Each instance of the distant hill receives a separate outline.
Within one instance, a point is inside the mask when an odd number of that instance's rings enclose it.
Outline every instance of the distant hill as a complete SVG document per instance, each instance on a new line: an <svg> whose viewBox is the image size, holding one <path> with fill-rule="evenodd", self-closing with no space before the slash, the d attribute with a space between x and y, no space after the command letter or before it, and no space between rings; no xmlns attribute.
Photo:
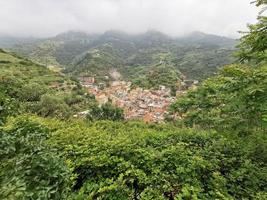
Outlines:
<svg viewBox="0 0 267 200"><path fill-rule="evenodd" d="M202 32L195 31L185 36L178 38L177 39L178 42L188 44L193 44L212 45L220 45L218 46L232 48L235 43L235 40L230 38L225 37L211 34L206 34Z"/></svg>
<svg viewBox="0 0 267 200"><path fill-rule="evenodd" d="M149 31L143 34L132 35L117 31L109 31L102 34L88 34L81 32L69 32L57 35L56 37L29 41L21 41L15 44L14 42L9 45L5 41L5 46L20 54L45 65L55 65L65 68L66 72L76 75L91 75L102 81L105 76L112 78L109 72L115 70L122 75L122 78L128 80L136 80L147 76L152 73L154 66L158 66L164 59L165 67L170 67L184 74L187 78L194 79L201 79L213 75L219 67L233 62L232 54L234 50L235 40L229 38L197 32L178 38L174 38L157 31ZM4 42L0 39L0 46Z"/></svg>
<svg viewBox="0 0 267 200"><path fill-rule="evenodd" d="M96 81L101 82L106 80L105 76L106 77L110 77L111 79L111 74L113 70L121 72L124 66L123 65L124 61L123 60L118 54L114 48L110 44L106 43L96 48L92 48L89 50L75 57L65 70L66 73L69 73L74 75L75 76L79 76L83 75L90 76L94 76L96 80Z"/></svg>
<svg viewBox="0 0 267 200"><path fill-rule="evenodd" d="M27 43L32 43L39 40L40 39L32 38L33 37L27 38L16 37L6 36L1 36L0 34L0 48L9 48L14 46L18 44Z"/></svg>

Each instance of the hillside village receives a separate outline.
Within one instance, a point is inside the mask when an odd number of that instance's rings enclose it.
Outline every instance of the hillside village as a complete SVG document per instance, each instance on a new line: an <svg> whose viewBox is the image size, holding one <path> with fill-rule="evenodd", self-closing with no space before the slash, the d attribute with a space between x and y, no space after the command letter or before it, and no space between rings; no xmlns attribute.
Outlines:
<svg viewBox="0 0 267 200"><path fill-rule="evenodd" d="M105 84L96 84L94 77L86 77L82 76L84 77L79 77L80 84L87 89L90 94L93 94L100 105L105 103L110 102L114 105L124 110L125 119L130 120L134 119L141 120L145 122L162 122L168 113L168 109L169 105L175 101L176 97L171 96L171 89L161 85L156 91L155 89L151 90L145 89L138 87L133 86L132 82L120 81L112 81L107 87L103 86ZM199 81L195 80L190 81L185 79L180 85L175 95L178 96L185 93L187 89L196 87ZM88 112L83 112L79 115L84 115Z"/></svg>

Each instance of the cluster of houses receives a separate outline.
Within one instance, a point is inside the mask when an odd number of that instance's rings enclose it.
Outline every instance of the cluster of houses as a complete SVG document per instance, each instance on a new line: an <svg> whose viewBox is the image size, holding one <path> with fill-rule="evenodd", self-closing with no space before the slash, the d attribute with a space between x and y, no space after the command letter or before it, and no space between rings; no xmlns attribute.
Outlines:
<svg viewBox="0 0 267 200"><path fill-rule="evenodd" d="M124 109L125 119L137 119L142 120L146 122L160 122L164 120L168 108L171 103L176 99L170 95L170 89L161 86L159 90L146 90L138 87L136 88L131 88L131 82L119 81L115 81L111 83L110 87L106 88L100 92L96 95L96 99L101 103L105 103L110 100L116 106Z"/></svg>
<svg viewBox="0 0 267 200"><path fill-rule="evenodd" d="M114 105L123 109L124 111L125 119L133 120L132 119L142 120L146 122L162 122L168 113L168 109L169 105L175 101L175 97L171 96L171 92L170 89L164 86L160 86L158 90L147 90L142 88L136 87L132 87L131 82L121 81L114 81L110 83L109 87L104 87L103 89L99 89L99 86L96 85L93 78L89 77L81 77L80 80L81 85L87 88L88 92L95 95L95 97L99 104L104 104L110 101Z"/></svg>

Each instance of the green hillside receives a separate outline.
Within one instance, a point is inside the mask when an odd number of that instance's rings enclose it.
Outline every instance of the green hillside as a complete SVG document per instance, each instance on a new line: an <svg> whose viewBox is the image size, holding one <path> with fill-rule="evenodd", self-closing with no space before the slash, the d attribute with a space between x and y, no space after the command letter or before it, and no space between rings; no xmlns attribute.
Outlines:
<svg viewBox="0 0 267 200"><path fill-rule="evenodd" d="M114 49L111 45L107 44L102 45L98 47L99 48L91 49L81 55L76 57L65 71L65 72L76 76L85 75L94 76L98 82L103 81L105 80L104 76L108 76L111 77L111 73L113 70L117 70L121 71L122 68L123 70L123 61L116 53Z"/></svg>
<svg viewBox="0 0 267 200"><path fill-rule="evenodd" d="M91 35L79 32L69 32L61 34L53 38L39 40L31 42L19 43L16 45L11 45L10 48L20 54L45 65L55 65L65 68L67 72L76 76L86 74L95 75L98 80L103 81L105 76L111 78L110 71L115 69L121 74L123 79L132 80L132 74L137 79L143 78L138 70L147 71L153 70L153 66L158 65L163 55L169 55L164 58L169 65L184 74L190 79L201 79L213 75L219 67L233 62L232 54L235 46L235 40L223 37L201 33L193 33L187 36L176 38L172 38L159 32L153 31L148 31L147 33L136 35L130 35L116 31L110 31L100 35Z"/></svg>
<svg viewBox="0 0 267 200"><path fill-rule="evenodd" d="M42 116L56 116L62 118L67 118L79 111L83 110L96 101L90 96L84 95L84 91L77 82L73 81L68 77L58 72L55 72L50 70L44 66L37 64L27 59L20 57L13 53L6 52L0 49L0 83L1 101L5 100L5 97L11 100L15 100L18 104L15 112L26 112L38 114Z"/></svg>

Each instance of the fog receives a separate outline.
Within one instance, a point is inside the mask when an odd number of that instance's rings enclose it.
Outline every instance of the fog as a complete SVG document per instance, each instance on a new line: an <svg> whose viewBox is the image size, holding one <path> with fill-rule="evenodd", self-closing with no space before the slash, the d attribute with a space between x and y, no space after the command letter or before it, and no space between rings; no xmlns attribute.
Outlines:
<svg viewBox="0 0 267 200"><path fill-rule="evenodd" d="M53 36L59 33L71 30L80 31L84 31L90 33L101 33L110 30L118 30L130 33L141 33L151 29L160 31L173 36L179 36L194 31L198 31L231 37L239 37L238 31L242 30L246 30L246 24L255 22L259 9L249 3L253 0L0 0L0 35L27 37L48 37Z"/></svg>

